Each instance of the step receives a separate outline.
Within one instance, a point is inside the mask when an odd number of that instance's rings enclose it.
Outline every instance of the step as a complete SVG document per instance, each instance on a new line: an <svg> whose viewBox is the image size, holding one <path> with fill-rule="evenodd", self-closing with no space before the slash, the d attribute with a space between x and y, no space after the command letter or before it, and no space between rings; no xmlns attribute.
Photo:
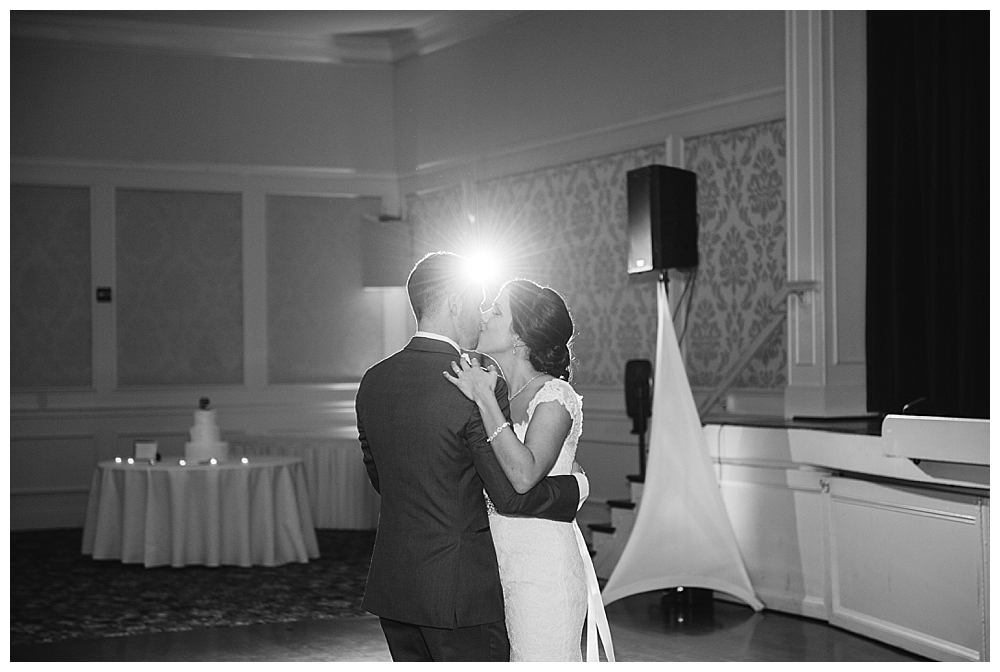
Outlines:
<svg viewBox="0 0 1000 672"><path fill-rule="evenodd" d="M597 577L603 580L609 579L622 553L634 526L634 511L629 508L612 509L612 524L593 524L589 525L592 535L594 552L592 559Z"/></svg>
<svg viewBox="0 0 1000 672"><path fill-rule="evenodd" d="M635 509L636 505L635 501L629 500L607 500L606 504L610 507L614 508L631 509Z"/></svg>
<svg viewBox="0 0 1000 672"><path fill-rule="evenodd" d="M594 553L592 560L597 578L605 580L609 579L621 555L624 545L624 540L614 533L602 534L595 530L594 539ZM615 530L613 526L604 526L608 529Z"/></svg>
<svg viewBox="0 0 1000 672"><path fill-rule="evenodd" d="M623 534L628 535L634 525L637 515L636 509L632 508L620 507L622 508L612 508L610 524L616 529L616 535L619 536Z"/></svg>
<svg viewBox="0 0 1000 672"><path fill-rule="evenodd" d="M644 477L637 475L630 475L626 477L629 481L630 495L631 500L637 503L641 500L644 487Z"/></svg>

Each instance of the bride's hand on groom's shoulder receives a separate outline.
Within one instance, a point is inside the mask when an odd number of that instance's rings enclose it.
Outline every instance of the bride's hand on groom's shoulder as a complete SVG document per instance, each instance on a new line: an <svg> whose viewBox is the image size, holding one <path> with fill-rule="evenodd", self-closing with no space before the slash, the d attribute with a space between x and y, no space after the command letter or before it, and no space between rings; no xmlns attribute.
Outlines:
<svg viewBox="0 0 1000 672"><path fill-rule="evenodd" d="M486 400L494 398L494 389L497 381L498 373L496 366L491 364L488 368L482 368L477 358L468 359L464 357L458 361L452 361L451 366L452 372L444 371L444 377L461 390L466 397L473 401Z"/></svg>

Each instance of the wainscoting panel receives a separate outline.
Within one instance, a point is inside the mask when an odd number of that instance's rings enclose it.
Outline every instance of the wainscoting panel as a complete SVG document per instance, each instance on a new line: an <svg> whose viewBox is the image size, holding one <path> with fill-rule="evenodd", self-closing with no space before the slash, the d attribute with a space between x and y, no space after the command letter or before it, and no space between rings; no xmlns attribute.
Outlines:
<svg viewBox="0 0 1000 672"><path fill-rule="evenodd" d="M825 620L827 616L826 594L827 590L826 551L823 494L821 486L822 472L764 468L724 464L719 467L721 472L720 485L724 501L752 584L757 595L767 608Z"/></svg>
<svg viewBox="0 0 1000 672"><path fill-rule="evenodd" d="M10 436L10 513L11 529L67 528L83 526L95 453L95 436L82 433L61 435L43 434L27 437Z"/></svg>
<svg viewBox="0 0 1000 672"><path fill-rule="evenodd" d="M985 600L983 612L984 616L984 636L983 649L985 653L984 660L989 661L990 655L990 582L990 498L980 500L981 512L981 543L984 571L985 588L984 592Z"/></svg>
<svg viewBox="0 0 1000 672"><path fill-rule="evenodd" d="M11 493L22 492L64 491L68 488L89 488L89 472L94 461L95 449L95 436L79 434L75 435L55 436L11 437L10 448L10 470L11 482L17 486Z"/></svg>
<svg viewBox="0 0 1000 672"><path fill-rule="evenodd" d="M980 500L974 496L925 491L833 477L830 481L829 514L831 624L940 660L985 660L984 642L989 638L983 620L986 597L986 574L983 562Z"/></svg>

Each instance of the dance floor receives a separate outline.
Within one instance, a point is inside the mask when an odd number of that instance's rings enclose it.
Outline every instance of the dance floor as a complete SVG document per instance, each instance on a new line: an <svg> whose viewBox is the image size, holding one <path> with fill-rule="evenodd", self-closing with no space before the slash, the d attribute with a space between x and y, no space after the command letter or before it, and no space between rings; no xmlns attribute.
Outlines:
<svg viewBox="0 0 1000 672"><path fill-rule="evenodd" d="M691 608L677 608L665 602L661 591L628 597L608 606L608 614L619 662L719 662L738 661L761 662L905 662L925 659L817 621L767 611L756 613L743 605L717 600ZM324 661L345 662L388 662L390 658L376 617L358 617L216 628L41 644L11 646L11 662L25 661L288 662Z"/></svg>

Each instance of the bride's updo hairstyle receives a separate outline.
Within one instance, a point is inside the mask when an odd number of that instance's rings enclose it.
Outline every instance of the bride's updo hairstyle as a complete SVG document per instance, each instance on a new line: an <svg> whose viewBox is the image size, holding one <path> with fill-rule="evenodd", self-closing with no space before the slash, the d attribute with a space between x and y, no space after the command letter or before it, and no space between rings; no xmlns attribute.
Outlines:
<svg viewBox="0 0 1000 672"><path fill-rule="evenodd" d="M571 377L570 369L572 357L571 349L574 327L569 311L562 296L552 289L540 286L531 281L520 279L508 282L505 286L509 291L511 319L513 332L527 345L529 362L538 371L568 381Z"/></svg>

